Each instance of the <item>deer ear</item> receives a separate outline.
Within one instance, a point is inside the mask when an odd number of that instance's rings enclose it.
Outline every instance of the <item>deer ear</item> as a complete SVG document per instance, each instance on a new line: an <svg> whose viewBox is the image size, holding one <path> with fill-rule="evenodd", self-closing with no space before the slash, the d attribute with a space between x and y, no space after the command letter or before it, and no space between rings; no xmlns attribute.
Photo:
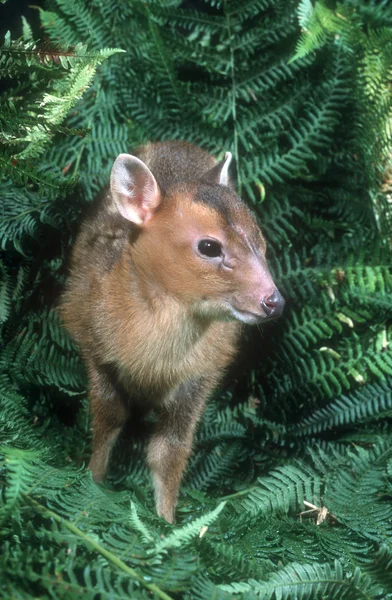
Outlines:
<svg viewBox="0 0 392 600"><path fill-rule="evenodd" d="M202 176L202 180L208 182L213 183L217 183L223 185L228 186L230 182L229 177L228 171L230 163L232 159L232 155L229 151L225 153L225 158L206 173Z"/></svg>
<svg viewBox="0 0 392 600"><path fill-rule="evenodd" d="M161 196L159 188L155 178L149 169L141 160L134 156L127 154L120 154L115 161L112 168L110 182L110 187L113 200L117 208L123 217L137 225L141 226L150 219L161 200Z"/></svg>

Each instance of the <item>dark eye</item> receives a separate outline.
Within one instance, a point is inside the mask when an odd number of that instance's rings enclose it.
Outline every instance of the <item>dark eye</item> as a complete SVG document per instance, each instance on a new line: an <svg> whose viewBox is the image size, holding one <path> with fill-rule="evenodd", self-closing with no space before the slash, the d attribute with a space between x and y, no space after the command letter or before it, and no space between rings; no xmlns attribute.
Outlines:
<svg viewBox="0 0 392 600"><path fill-rule="evenodd" d="M206 240L201 240L198 244L198 249L201 254L208 257L213 258L221 256L222 250L221 244L216 241L208 239L204 239Z"/></svg>

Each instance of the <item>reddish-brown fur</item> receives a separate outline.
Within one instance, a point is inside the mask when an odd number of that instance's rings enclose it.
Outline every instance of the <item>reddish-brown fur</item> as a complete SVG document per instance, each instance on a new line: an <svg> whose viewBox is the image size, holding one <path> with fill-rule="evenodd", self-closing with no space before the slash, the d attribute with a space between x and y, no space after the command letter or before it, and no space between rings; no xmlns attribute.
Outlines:
<svg viewBox="0 0 392 600"><path fill-rule="evenodd" d="M276 291L265 261L265 243L253 216L226 183L223 163L219 164L203 150L182 142L167 142L143 146L135 154L142 162L122 154L113 167L111 185L83 223L74 247L68 284L62 299L61 311L66 326L79 344L88 370L93 421L93 451L90 465L95 481L101 481L105 476L111 448L136 404L156 410L159 415L156 431L149 442L147 456L154 480L158 514L173 523L179 485L192 445L193 435L207 398L220 380L235 355L242 322L256 322L268 316L259 303ZM199 252L199 241L204 238L221 242L223 258L207 257Z"/></svg>

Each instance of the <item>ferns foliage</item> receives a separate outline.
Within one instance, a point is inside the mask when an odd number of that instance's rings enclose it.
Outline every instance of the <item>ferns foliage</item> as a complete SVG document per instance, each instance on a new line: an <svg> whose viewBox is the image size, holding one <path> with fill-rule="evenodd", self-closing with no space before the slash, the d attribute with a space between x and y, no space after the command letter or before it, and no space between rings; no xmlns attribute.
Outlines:
<svg viewBox="0 0 392 600"><path fill-rule="evenodd" d="M0 52L0 74L5 83L1 92L0 205L0 529L2 536L0 598L117 599L332 599L392 598L392 430L391 115L392 11L389 1L268 0L132 1L47 0L40 12L42 41L23 18L21 40L7 33ZM182 488L175 527L156 517L142 441L123 437L115 447L109 481L105 486L95 486L86 467L91 444L85 373L76 348L60 325L55 303L64 282L67 255L83 211L105 183L115 156L147 140L187 139L219 156L229 149L235 155L237 188L255 212L268 241L270 266L287 302L284 316L275 324L247 333L243 365L208 404Z"/></svg>

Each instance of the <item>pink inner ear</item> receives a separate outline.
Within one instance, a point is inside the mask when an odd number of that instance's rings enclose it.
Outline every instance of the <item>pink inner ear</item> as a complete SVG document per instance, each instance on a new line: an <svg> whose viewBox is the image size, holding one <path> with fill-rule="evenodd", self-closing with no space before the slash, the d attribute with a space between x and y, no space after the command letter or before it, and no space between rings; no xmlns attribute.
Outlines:
<svg viewBox="0 0 392 600"><path fill-rule="evenodd" d="M154 176L148 168L141 160L134 156L125 154L121 154L116 160L112 169L110 185L113 200L120 213L123 217L137 225L141 225L145 223L153 216L153 212L159 204L161 198L159 188Z"/></svg>

